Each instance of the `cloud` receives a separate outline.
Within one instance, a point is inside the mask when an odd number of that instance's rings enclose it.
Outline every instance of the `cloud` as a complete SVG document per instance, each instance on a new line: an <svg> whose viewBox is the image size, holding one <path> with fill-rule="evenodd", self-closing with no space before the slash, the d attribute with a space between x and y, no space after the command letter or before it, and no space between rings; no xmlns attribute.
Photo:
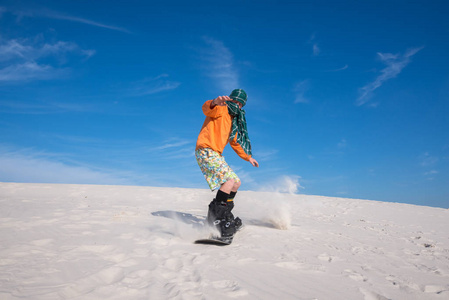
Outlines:
<svg viewBox="0 0 449 300"><path fill-rule="evenodd" d="M421 167L425 169L424 176L427 180L434 180L436 175L440 173L435 169L439 161L439 158L430 154L429 152L426 152L419 157Z"/></svg>
<svg viewBox="0 0 449 300"><path fill-rule="evenodd" d="M424 175L425 179L429 181L433 181L435 178L435 177L439 172L436 170L431 170L424 173Z"/></svg>
<svg viewBox="0 0 449 300"><path fill-rule="evenodd" d="M347 147L347 143L346 139L342 138L344 139L341 139L339 143L337 144L337 148L340 149L345 149Z"/></svg>
<svg viewBox="0 0 449 300"><path fill-rule="evenodd" d="M421 166L425 167L429 167L433 166L439 161L438 157L433 156L431 155L427 152L424 153L424 154L420 156L421 164L420 162Z"/></svg>
<svg viewBox="0 0 449 300"><path fill-rule="evenodd" d="M313 52L313 56L318 56L320 53L320 49L316 43L312 45L314 46L312 48Z"/></svg>
<svg viewBox="0 0 449 300"><path fill-rule="evenodd" d="M161 74L153 78L146 78L142 80L133 83L128 90L129 95L135 97L155 94L161 92L175 89L179 87L181 83L174 81L168 80L169 75L165 74Z"/></svg>
<svg viewBox="0 0 449 300"><path fill-rule="evenodd" d="M173 138L171 139L166 141L160 146L153 148L155 150L165 150L173 148L177 148L176 149L182 146L184 146L191 143L192 142L184 139L179 139Z"/></svg>
<svg viewBox="0 0 449 300"><path fill-rule="evenodd" d="M239 87L239 76L234 63L234 57L230 50L220 41L211 38L205 37L204 40L207 46L200 50L202 59L205 63L206 73L207 76L212 78L224 93L228 93L232 90Z"/></svg>
<svg viewBox="0 0 449 300"><path fill-rule="evenodd" d="M304 81L297 82L294 87L295 96L295 100L294 102L295 104L300 103L309 103L309 101L306 97L305 99L305 93L309 90L310 86L309 80L302 80Z"/></svg>
<svg viewBox="0 0 449 300"><path fill-rule="evenodd" d="M307 43L310 44L312 44L312 55L314 56L318 56L321 52L321 50L318 44L315 40L316 40L316 33L313 33L309 39Z"/></svg>
<svg viewBox="0 0 449 300"><path fill-rule="evenodd" d="M13 39L7 41L3 44L0 45L0 62L15 60L25 60L29 61L38 59L50 56L61 56L71 52L72 53L77 53L88 58L95 54L95 50L84 50L80 48L77 44L69 42L59 41L53 44L44 43L43 45L29 45L27 40L21 40Z"/></svg>
<svg viewBox="0 0 449 300"><path fill-rule="evenodd" d="M0 181L13 182L59 183L97 184L132 184L123 173L121 177L119 174L113 175L110 171L100 170L87 166L71 165L58 160L50 154L42 153L37 153L30 150L12 150L4 147L0 147L0 177Z"/></svg>
<svg viewBox="0 0 449 300"><path fill-rule="evenodd" d="M146 150L151 153L153 157L157 157L161 160L186 159L194 157L194 153L195 141L188 140L180 138L173 137L161 142L160 146L153 147Z"/></svg>
<svg viewBox="0 0 449 300"><path fill-rule="evenodd" d="M327 72L337 72L345 70L349 68L349 67L346 63L346 65L340 68L330 70L324 71Z"/></svg>
<svg viewBox="0 0 449 300"><path fill-rule="evenodd" d="M63 13L50 10L45 8L43 9L33 9L23 10L25 9L15 10L13 9L9 10L12 14L17 16L19 20L24 17L39 17L60 20L69 21L88 25L96 27L128 33L132 33L130 31L124 28L116 26L110 25L87 19L80 17L68 15ZM4 8L0 7L0 17L2 12L7 12L9 9Z"/></svg>
<svg viewBox="0 0 449 300"><path fill-rule="evenodd" d="M423 47L413 48L408 50L403 54L377 53L380 59L387 67L381 70L381 74L372 82L361 88L360 89L360 95L356 102L356 105L359 106L366 104L372 96L373 92L377 89L382 86L383 83L399 75L402 70L410 63L411 57L421 50Z"/></svg>
<svg viewBox="0 0 449 300"><path fill-rule="evenodd" d="M87 58L91 57L96 52L93 50L83 50L75 43L60 41L52 44L46 43L38 45L34 42L25 39L21 40L17 39L11 39L0 44L0 82L11 82L35 80L45 80L64 77L69 73L69 69L59 67L66 62L68 53L75 54ZM39 61L46 58L52 58L56 60L52 65L47 60L45 64Z"/></svg>
<svg viewBox="0 0 449 300"><path fill-rule="evenodd" d="M0 82L26 81L29 80L44 80L56 78L59 78L67 73L67 70L62 69L56 70L52 67L48 65L40 65L34 62L24 62L26 63L9 66L0 70Z"/></svg>
<svg viewBox="0 0 449 300"><path fill-rule="evenodd" d="M21 114L50 114L70 112L90 112L97 111L92 104L83 104L83 105L75 103L51 102L37 102L33 103L17 101L5 100L0 100L0 112L4 113ZM51 73L51 76L54 76L54 73ZM20 78L23 80L23 77Z"/></svg>
<svg viewBox="0 0 449 300"><path fill-rule="evenodd" d="M58 12L50 11L41 11L40 16L54 19L70 21L84 24L102 28L118 31L126 33L131 33L130 31L124 28L105 24L87 19L84 18L67 15Z"/></svg>
<svg viewBox="0 0 449 300"><path fill-rule="evenodd" d="M434 175L439 173L439 172L435 170L431 170L429 171L424 173L425 176Z"/></svg>
<svg viewBox="0 0 449 300"><path fill-rule="evenodd" d="M276 157L279 152L280 151L276 149L273 149L269 150L261 150L257 151L257 157L258 161L269 161Z"/></svg>

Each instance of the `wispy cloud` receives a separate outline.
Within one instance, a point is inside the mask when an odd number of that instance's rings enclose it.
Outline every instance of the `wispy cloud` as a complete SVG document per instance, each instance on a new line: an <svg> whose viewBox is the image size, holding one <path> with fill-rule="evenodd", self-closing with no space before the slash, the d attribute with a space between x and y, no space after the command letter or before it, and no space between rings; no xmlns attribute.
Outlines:
<svg viewBox="0 0 449 300"><path fill-rule="evenodd" d="M339 143L337 144L337 148L339 149L343 149L347 148L347 143L346 139L342 138L344 139L341 139Z"/></svg>
<svg viewBox="0 0 449 300"><path fill-rule="evenodd" d="M316 41L316 35L317 34L313 33L308 41L308 44L312 44L312 55L314 56L318 56L321 52L321 50L317 42Z"/></svg>
<svg viewBox="0 0 449 300"><path fill-rule="evenodd" d="M316 44L313 44L312 51L313 49L313 54L314 56L318 56L319 55L321 51L318 45L319 44L314 43Z"/></svg>
<svg viewBox="0 0 449 300"><path fill-rule="evenodd" d="M432 176L438 174L439 172L435 170L431 170L426 172L423 174L426 176Z"/></svg>
<svg viewBox="0 0 449 300"><path fill-rule="evenodd" d="M194 156L194 140L183 146L176 146L176 141L182 141L182 139L169 139L162 143L167 149L150 149L146 146L150 143L159 144L157 141L134 142L130 140L108 140L87 136L76 136L54 135L50 134L42 137L52 139L60 144L62 152L50 152L44 149L22 147L8 144L0 143L0 182L30 182L53 183L129 185L178 186L188 187L196 184L195 174L200 179L202 174L195 165Z"/></svg>
<svg viewBox="0 0 449 300"><path fill-rule="evenodd" d="M70 112L92 112L98 110L91 104L66 103L62 102L48 102L33 102L33 103L17 101L5 100L0 100L0 112L4 113L17 114L28 114L32 115L45 114L50 114Z"/></svg>
<svg viewBox="0 0 449 300"><path fill-rule="evenodd" d="M0 181L17 182L61 183L108 184L133 184L127 178L126 174L115 174L109 170L102 170L87 166L68 164L59 160L51 154L40 152L36 152L31 149L11 149L0 145L0 164L3 168L0 168Z"/></svg>
<svg viewBox="0 0 449 300"><path fill-rule="evenodd" d="M202 38L207 46L200 49L201 59L205 62L206 75L212 78L223 92L228 93L232 90L239 87L239 76L235 66L234 59L232 52L225 46L223 42L207 37Z"/></svg>
<svg viewBox="0 0 449 300"><path fill-rule="evenodd" d="M439 158L435 156L430 154L429 152L426 152L419 157L421 168L425 169L424 176L427 180L434 180L436 175L439 173L436 169L437 165L439 161Z"/></svg>
<svg viewBox="0 0 449 300"><path fill-rule="evenodd" d="M154 156L158 156L162 160L167 160L191 158L194 156L194 145L195 141L188 140L181 138L173 137L163 141L162 141L160 146L153 147L148 149L148 152L151 152Z"/></svg>
<svg viewBox="0 0 449 300"><path fill-rule="evenodd" d="M347 64L343 66L343 67L335 69L333 69L325 71L326 72L337 72L345 70L349 68L349 67Z"/></svg>
<svg viewBox="0 0 449 300"><path fill-rule="evenodd" d="M152 78L146 78L142 80L132 83L130 88L128 89L127 93L131 96L135 97L155 94L161 92L175 89L179 87L181 83L174 81L168 79L170 75L166 74L162 74Z"/></svg>
<svg viewBox="0 0 449 300"><path fill-rule="evenodd" d="M40 16L55 19L70 21L84 24L102 28L118 31L126 33L131 33L130 31L124 28L116 26L110 25L105 24L87 19L79 17L67 15L62 13L51 11L42 11Z"/></svg>
<svg viewBox="0 0 449 300"><path fill-rule="evenodd" d="M279 152L279 150L275 149L268 149L264 150L261 150L257 151L257 159L260 161L269 161L276 157Z"/></svg>
<svg viewBox="0 0 449 300"><path fill-rule="evenodd" d="M0 82L11 82L35 80L45 80L64 77L69 73L69 69L59 66L66 62L68 53L79 55L85 58L91 57L96 52L93 50L85 50L80 48L77 44L69 42L59 41L53 44L49 43L37 44L26 39L21 40L17 39L13 39L0 43ZM45 64L39 60L50 57L56 61L51 64L47 60Z"/></svg>
<svg viewBox="0 0 449 300"><path fill-rule="evenodd" d="M164 150L176 148L179 148L188 144L192 144L190 143L192 142L184 139L176 139L174 138L167 141L160 146L154 148L152 149L159 150Z"/></svg>
<svg viewBox="0 0 449 300"><path fill-rule="evenodd" d="M424 172L424 176L426 180L430 181L434 180L436 176L437 176L439 172L436 170L429 170L431 171Z"/></svg>
<svg viewBox="0 0 449 300"><path fill-rule="evenodd" d="M420 162L421 166L426 167L431 167L435 165L439 160L438 157L436 157L432 155L428 152L426 152L420 156Z"/></svg>
<svg viewBox="0 0 449 300"><path fill-rule="evenodd" d="M294 102L295 104L300 103L309 103L309 100L305 97L305 93L309 90L310 86L309 80L304 80L296 83L293 89L293 90L295 94L295 100Z"/></svg>
<svg viewBox="0 0 449 300"><path fill-rule="evenodd" d="M24 9L14 10L15 9L8 10L7 8L3 8L3 13L8 11L14 15L15 15L20 19L26 17L37 17L68 21L75 22L88 25L127 33L131 33L130 31L122 27L111 25L106 24L88 19L76 16L74 16L51 10L45 8L39 9L27 9L29 10ZM1 6L0 8L0 14L2 13Z"/></svg>
<svg viewBox="0 0 449 300"><path fill-rule="evenodd" d="M366 85L360 89L360 95L356 102L356 105L359 106L366 104L372 96L373 92L377 89L382 86L383 83L390 79L394 78L400 74L403 69L410 63L411 57L424 48L422 47L408 49L404 54L377 53L379 58L387 67L381 70L381 74L372 82Z"/></svg>
<svg viewBox="0 0 449 300"><path fill-rule="evenodd" d="M45 43L41 45L36 45L25 39L21 40L17 39L11 39L0 45L0 62L15 60L16 59L29 61L51 56L55 56L60 57L65 54L70 53L77 53L88 58L95 54L95 50L85 50L80 48L77 44L69 42L59 41L53 44Z"/></svg>
<svg viewBox="0 0 449 300"><path fill-rule="evenodd" d="M26 62L22 64L17 64L6 67L0 70L0 82L28 81L29 80L44 80L56 78L60 78L66 74L67 74L67 70L61 69L57 70L52 67L48 65L40 65L34 62Z"/></svg>

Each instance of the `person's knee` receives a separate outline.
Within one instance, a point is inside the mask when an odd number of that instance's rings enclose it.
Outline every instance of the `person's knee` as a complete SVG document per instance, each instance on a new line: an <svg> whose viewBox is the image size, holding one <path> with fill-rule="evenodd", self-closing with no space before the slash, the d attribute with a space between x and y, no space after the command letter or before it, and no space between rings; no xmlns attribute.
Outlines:
<svg viewBox="0 0 449 300"><path fill-rule="evenodd" d="M226 181L226 185L232 186L232 188L235 184L237 182L233 179L229 179Z"/></svg>
<svg viewBox="0 0 449 300"><path fill-rule="evenodd" d="M241 185L241 181L234 181L233 190L237 190Z"/></svg>

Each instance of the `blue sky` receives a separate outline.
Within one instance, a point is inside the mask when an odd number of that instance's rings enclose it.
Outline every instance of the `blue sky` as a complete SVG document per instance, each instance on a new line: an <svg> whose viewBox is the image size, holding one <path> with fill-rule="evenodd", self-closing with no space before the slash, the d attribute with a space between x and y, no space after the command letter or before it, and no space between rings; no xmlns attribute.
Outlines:
<svg viewBox="0 0 449 300"><path fill-rule="evenodd" d="M250 97L245 108L254 157L260 162L260 168L255 168L235 155L229 145L223 154L242 180L242 190L293 190L297 187L299 193L398 202L443 207L449 207L449 45L449 3L444 1L125 1L20 1L0 1L0 182L32 182L110 184L208 188L193 156L196 139L204 119L201 109L203 102L221 95L228 95L233 88L244 88Z"/></svg>

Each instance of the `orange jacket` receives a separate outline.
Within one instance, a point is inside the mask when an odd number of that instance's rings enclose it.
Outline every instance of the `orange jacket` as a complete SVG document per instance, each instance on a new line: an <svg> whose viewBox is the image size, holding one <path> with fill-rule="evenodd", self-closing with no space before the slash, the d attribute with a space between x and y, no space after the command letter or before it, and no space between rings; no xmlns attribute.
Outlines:
<svg viewBox="0 0 449 300"><path fill-rule="evenodd" d="M221 154L229 141L232 124L232 117L229 115L227 106L216 106L211 109L210 107L212 100L208 100L203 104L202 109L206 117L197 140L196 149L209 148ZM233 140L229 142L234 151L244 160L248 161L251 156L246 154L240 145L236 142L237 136Z"/></svg>

